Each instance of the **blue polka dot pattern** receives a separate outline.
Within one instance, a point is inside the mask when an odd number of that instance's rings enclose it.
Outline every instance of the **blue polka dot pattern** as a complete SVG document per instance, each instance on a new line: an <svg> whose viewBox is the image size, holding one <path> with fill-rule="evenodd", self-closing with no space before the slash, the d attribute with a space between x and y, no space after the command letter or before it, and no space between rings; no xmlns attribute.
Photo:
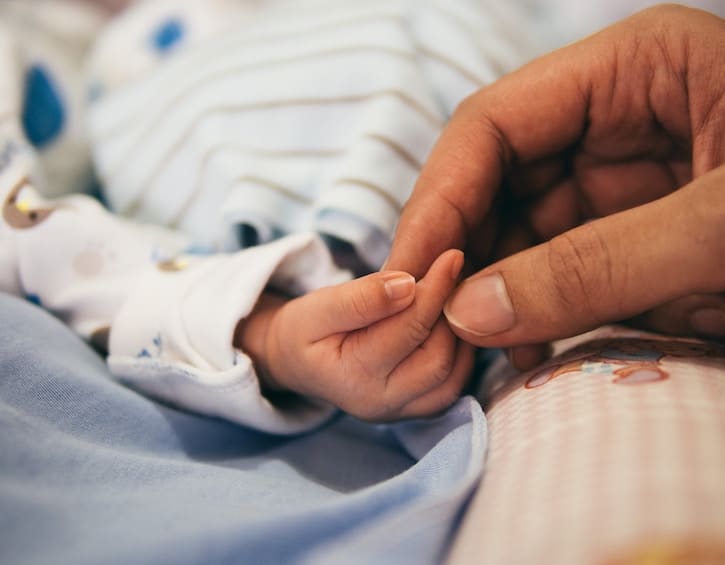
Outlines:
<svg viewBox="0 0 725 565"><path fill-rule="evenodd" d="M25 80L25 96L22 114L22 122L29 141L37 148L42 148L51 143L61 134L65 121L65 109L59 92L49 72L41 65L37 64L30 67L26 73Z"/></svg>
<svg viewBox="0 0 725 565"><path fill-rule="evenodd" d="M183 39L185 32L184 26L182 21L176 18L172 18L162 22L153 33L152 38L152 43L155 49L162 53L167 52L176 45Z"/></svg>

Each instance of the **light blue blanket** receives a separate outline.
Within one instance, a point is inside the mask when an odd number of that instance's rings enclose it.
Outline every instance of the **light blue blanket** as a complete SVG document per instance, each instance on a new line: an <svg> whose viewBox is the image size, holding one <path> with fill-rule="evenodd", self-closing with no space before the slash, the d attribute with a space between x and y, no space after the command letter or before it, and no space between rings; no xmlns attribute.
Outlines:
<svg viewBox="0 0 725 565"><path fill-rule="evenodd" d="M440 419L376 427L342 416L319 431L293 438L276 437L187 413L151 401L112 381L102 359L50 315L13 297L0 296L0 564L197 563L369 563L420 564L440 562L467 499L482 475L487 437L485 419L477 402L464 397Z"/></svg>

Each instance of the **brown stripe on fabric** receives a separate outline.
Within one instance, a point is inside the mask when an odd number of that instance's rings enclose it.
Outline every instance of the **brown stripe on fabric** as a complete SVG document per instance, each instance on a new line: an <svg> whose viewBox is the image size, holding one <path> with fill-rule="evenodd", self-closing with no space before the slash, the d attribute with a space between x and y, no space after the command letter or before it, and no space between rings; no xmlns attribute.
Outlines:
<svg viewBox="0 0 725 565"><path fill-rule="evenodd" d="M250 147L240 147L227 144L213 147L206 151L200 163L198 172L189 192L181 206L168 223L172 227L177 227L201 191L201 183L210 159L222 151L232 151L244 154L270 158L330 158L340 155L343 151L338 149L322 150L284 149L278 150ZM136 209L141 202L135 202ZM153 179L149 182L149 186L153 184Z"/></svg>
<svg viewBox="0 0 725 565"><path fill-rule="evenodd" d="M200 184L209 162L214 155L222 151L233 151L245 154L271 158L332 158L344 154L347 149L331 149L327 150L283 149L278 150L249 147L239 147L231 145L215 146L205 153L200 163L198 173L190 191L181 206L168 223L172 227L178 227L181 221L186 214L200 192ZM414 169L420 170L423 166L413 155L400 144L386 136L375 133L368 133L363 136L383 144ZM154 184L152 179L149 185ZM135 203L137 208L140 203Z"/></svg>
<svg viewBox="0 0 725 565"><path fill-rule="evenodd" d="M290 188L265 178L253 175L246 175L235 178L231 184L246 182L262 186L275 192L279 195L283 197L303 205L310 205L312 200L296 192ZM168 227L178 227L188 209L199 194L197 190L188 195L184 204L180 210L176 213L168 223ZM129 208L127 214L133 215L137 212L141 205L142 201L137 198Z"/></svg>
<svg viewBox="0 0 725 565"><path fill-rule="evenodd" d="M235 36L228 41L211 42L199 45L198 49L190 53L183 59L172 59L169 65L151 69L147 72L136 76L137 81L144 80L147 75L155 75L157 80L163 80L166 76L177 72L178 68L187 65L193 66L195 62L202 64L207 62L203 59L210 55L218 57L217 49L228 47L230 51L236 48L241 48L247 45L258 43L269 43L270 41L303 38L309 35L316 35L328 29L336 31L347 25L354 26L379 20L383 21L402 22L403 18L400 14L373 14L373 15L361 18L350 18L338 21L328 22L304 30L289 32L277 32L250 38L246 36L242 37ZM119 117L119 123L111 126L105 131L100 134L105 135L110 131L115 131L125 123L133 119L135 112Z"/></svg>
<svg viewBox="0 0 725 565"><path fill-rule="evenodd" d="M428 6L437 11L457 27L474 42L476 38L482 31L474 27L467 21L456 13L445 8L437 3L432 3ZM506 74L507 70L500 62L488 56L486 61L493 69L498 76Z"/></svg>
<svg viewBox="0 0 725 565"><path fill-rule="evenodd" d="M376 140L390 149L400 158L413 168L419 171L423 165L415 156L400 144L388 137L381 134L373 133L367 133L365 137Z"/></svg>
<svg viewBox="0 0 725 565"><path fill-rule="evenodd" d="M268 179L253 175L244 175L234 179L233 183L241 183L245 182L262 186L271 190L288 199L295 201L300 204L306 205L310 205L313 201L303 195L298 193L291 189Z"/></svg>
<svg viewBox="0 0 725 565"><path fill-rule="evenodd" d="M357 53L367 54L377 52L411 62L415 62L415 58L419 54L434 60L450 69L478 87L484 86L486 82L460 63L449 57L417 43L415 52L383 46L369 45L350 46L316 51L300 55L234 65L209 74L200 76L183 91L176 94L164 104L164 110L167 111L196 91L207 86L212 80L228 78L230 72L251 71L277 66L291 65L324 57ZM128 117L124 120L97 135L97 140L117 135L127 128L127 123L133 117ZM150 124L145 127L146 131L153 131L153 122L161 119L161 112Z"/></svg>
<svg viewBox="0 0 725 565"><path fill-rule="evenodd" d="M454 12L449 10L437 2L428 2L428 7L438 12L456 26L461 32L470 37L474 37L482 31L473 26L469 21Z"/></svg>
<svg viewBox="0 0 725 565"><path fill-rule="evenodd" d="M335 181L335 184L343 185L342 184L352 185L366 189L378 195L384 200L399 214L402 209L402 204L383 188L367 180L355 178L340 178Z"/></svg>
<svg viewBox="0 0 725 565"><path fill-rule="evenodd" d="M273 158L306 158L310 157L327 158L340 155L343 151L342 149L275 149L245 146L245 147L234 146L230 144L224 147L219 146L208 152L209 153L224 149L255 156Z"/></svg>
<svg viewBox="0 0 725 565"><path fill-rule="evenodd" d="M284 197L295 201L300 204L309 205L313 203L312 199L307 198L291 189L268 179L251 175L235 178L234 183L248 182L256 184L272 190ZM345 184L352 185L364 188L373 192L383 199L398 213L400 213L402 206L396 199L383 188L366 180L353 178L343 178L336 180L334 184Z"/></svg>
<svg viewBox="0 0 725 565"><path fill-rule="evenodd" d="M483 79L479 77L472 71L466 68L460 63L443 54L436 52L429 48L419 44L417 47L421 54L449 68L469 81L478 87L482 87L487 83Z"/></svg>
<svg viewBox="0 0 725 565"><path fill-rule="evenodd" d="M378 20L382 21L401 22L403 18L402 14L380 13L358 18L354 17L317 24L303 30L274 32L253 37L241 36L236 36L226 41L204 43L198 46L198 50L191 53L183 60L172 60L168 66L157 68L153 68L136 76L136 79L141 80L150 75L164 76L176 71L178 65L187 64L193 64L198 59L198 63L204 63L204 57L210 55L217 55L217 50L222 47L226 47L232 49L263 42L270 42L300 38L310 35L318 35L328 29L338 31L340 27L350 25L355 26ZM128 121L132 116L124 116L123 121ZM112 126L108 129L114 129L119 126Z"/></svg>
<svg viewBox="0 0 725 565"><path fill-rule="evenodd" d="M230 78L230 73L267 69L274 66L296 65L303 62L326 57L354 53L381 53L411 62L415 61L416 53L384 46L366 45L352 46L321 50L303 54L236 64L208 74L202 74L195 76L195 80L182 91L177 93L164 103L164 112L168 111L181 101L190 96L196 91L209 85L212 80ZM115 125L99 133L95 140L101 140L105 138L117 135L127 128L127 124L135 116L128 116ZM144 129L152 132L154 123L160 121L163 113L158 113Z"/></svg>
<svg viewBox="0 0 725 565"><path fill-rule="evenodd" d="M206 110L194 119L182 132L177 140L159 159L155 168L150 172L149 177L153 177L169 158L187 139L197 123L210 116L217 113L234 112L241 112L299 106L320 106L342 104L354 104L377 98L390 97L395 98L418 113L436 127L440 129L443 125L441 120L416 100L402 91L390 89L359 95L324 98L295 99L279 100L217 107ZM139 203L143 196L138 195L119 210L123 214L134 214L138 209ZM119 162L119 170L123 164L131 161L131 155L127 154ZM142 191L147 187L148 178L140 183ZM105 179L115 176L112 172L104 175Z"/></svg>
<svg viewBox="0 0 725 565"><path fill-rule="evenodd" d="M376 21L386 21L399 22L403 20L404 16L400 13L384 12L379 12L363 16L347 16L338 20L333 20L321 23L315 23L303 29L293 31L287 30L264 33L251 37L236 37L234 41L230 41L229 44L235 47L252 44L256 42L264 42L268 45L270 41L294 39L311 35L317 36L322 32L328 30L339 31L341 27L348 26L357 26Z"/></svg>

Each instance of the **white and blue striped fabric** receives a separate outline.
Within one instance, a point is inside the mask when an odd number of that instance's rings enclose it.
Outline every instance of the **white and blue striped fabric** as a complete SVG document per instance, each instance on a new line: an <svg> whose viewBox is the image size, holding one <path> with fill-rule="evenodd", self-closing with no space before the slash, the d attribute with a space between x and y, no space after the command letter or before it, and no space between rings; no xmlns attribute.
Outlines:
<svg viewBox="0 0 725 565"><path fill-rule="evenodd" d="M385 260L398 216L436 139L453 110L464 97L522 62L528 53L525 20L515 21L515 10L493 1L465 0L381 0L366 2L331 0L272 0L254 3L183 1L142 2L119 19L102 35L92 59L90 74L94 100L90 110L90 135L95 161L111 208L119 213L188 231L197 240L213 248L235 248L239 223L252 227L261 243L291 232L318 231L350 243L369 267L376 268Z"/></svg>

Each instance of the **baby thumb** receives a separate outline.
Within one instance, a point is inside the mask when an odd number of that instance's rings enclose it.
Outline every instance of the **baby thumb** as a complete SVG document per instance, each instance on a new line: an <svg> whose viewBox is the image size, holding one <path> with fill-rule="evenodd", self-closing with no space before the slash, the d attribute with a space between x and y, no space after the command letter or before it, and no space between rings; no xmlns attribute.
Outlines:
<svg viewBox="0 0 725 565"><path fill-rule="evenodd" d="M719 292L725 289L725 272L713 265L715 259L725 257L725 225L722 220L725 209L725 193L722 189L725 167L721 167L662 199L582 225L547 242L502 260L464 281L454 293L444 309L453 332L475 346L504 347L547 342L559 338L572 336L605 323L625 319L692 292Z"/></svg>

